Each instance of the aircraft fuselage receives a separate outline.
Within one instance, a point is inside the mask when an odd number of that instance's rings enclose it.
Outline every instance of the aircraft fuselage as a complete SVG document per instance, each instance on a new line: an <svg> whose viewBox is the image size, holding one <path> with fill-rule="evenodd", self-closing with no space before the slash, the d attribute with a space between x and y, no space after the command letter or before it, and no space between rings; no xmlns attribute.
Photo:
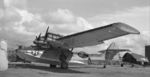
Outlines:
<svg viewBox="0 0 150 77"><path fill-rule="evenodd" d="M17 54L19 57L20 58L26 61L35 62L44 63L54 65L60 65L62 61L62 60L68 63L69 61L72 57L73 53L68 49L60 48L61 47L56 48L52 47L54 48L49 48L41 49L37 47L29 47L25 48L22 48L17 50Z"/></svg>

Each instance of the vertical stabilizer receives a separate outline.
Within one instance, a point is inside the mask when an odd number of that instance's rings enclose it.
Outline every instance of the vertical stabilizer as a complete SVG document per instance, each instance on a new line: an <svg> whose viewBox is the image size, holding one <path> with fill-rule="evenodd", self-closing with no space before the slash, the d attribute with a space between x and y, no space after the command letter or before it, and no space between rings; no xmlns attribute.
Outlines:
<svg viewBox="0 0 150 77"><path fill-rule="evenodd" d="M5 41L1 41L0 44L0 49L6 51L7 51L7 43Z"/></svg>
<svg viewBox="0 0 150 77"><path fill-rule="evenodd" d="M108 46L107 50L115 49L119 49L119 45L118 47L117 44L114 42L113 42Z"/></svg>
<svg viewBox="0 0 150 77"><path fill-rule="evenodd" d="M113 42L112 42L107 49L105 53L105 59L108 60L112 60L113 58L119 51L114 51L120 48L115 44L117 43Z"/></svg>
<svg viewBox="0 0 150 77"><path fill-rule="evenodd" d="M0 44L0 71L4 71L8 69L8 65L7 52L7 43L5 41L1 41Z"/></svg>

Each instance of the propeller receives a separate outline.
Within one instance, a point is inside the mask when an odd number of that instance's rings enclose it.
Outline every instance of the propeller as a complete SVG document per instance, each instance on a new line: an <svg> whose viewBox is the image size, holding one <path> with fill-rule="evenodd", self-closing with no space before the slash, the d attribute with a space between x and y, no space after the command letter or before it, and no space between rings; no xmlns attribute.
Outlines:
<svg viewBox="0 0 150 77"><path fill-rule="evenodd" d="M36 35L36 40L39 41L41 37L41 32L38 37Z"/></svg>
<svg viewBox="0 0 150 77"><path fill-rule="evenodd" d="M46 41L48 37L48 35L49 25L48 27L45 34L44 39L44 41Z"/></svg>
<svg viewBox="0 0 150 77"><path fill-rule="evenodd" d="M35 44L37 44L38 40L39 42L41 38L41 32L38 37L37 35L36 38L33 42Z"/></svg>

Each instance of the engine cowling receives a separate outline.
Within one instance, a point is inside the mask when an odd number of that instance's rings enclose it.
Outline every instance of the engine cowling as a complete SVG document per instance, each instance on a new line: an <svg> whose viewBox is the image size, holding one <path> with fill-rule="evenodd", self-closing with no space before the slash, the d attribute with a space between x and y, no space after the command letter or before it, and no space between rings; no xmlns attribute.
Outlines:
<svg viewBox="0 0 150 77"><path fill-rule="evenodd" d="M78 53L78 55L79 57L84 58L88 58L89 56L89 54L85 52L81 51Z"/></svg>

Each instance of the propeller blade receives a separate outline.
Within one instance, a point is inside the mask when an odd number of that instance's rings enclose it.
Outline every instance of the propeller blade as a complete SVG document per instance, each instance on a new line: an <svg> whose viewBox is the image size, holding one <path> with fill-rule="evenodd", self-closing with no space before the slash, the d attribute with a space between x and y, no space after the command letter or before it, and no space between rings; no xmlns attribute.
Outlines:
<svg viewBox="0 0 150 77"><path fill-rule="evenodd" d="M38 37L36 35L37 40L39 41L41 37L41 32Z"/></svg>
<svg viewBox="0 0 150 77"><path fill-rule="evenodd" d="M38 38L36 35L36 40Z"/></svg>
<svg viewBox="0 0 150 77"><path fill-rule="evenodd" d="M47 40L48 35L49 25L48 27L45 34L44 41Z"/></svg>

